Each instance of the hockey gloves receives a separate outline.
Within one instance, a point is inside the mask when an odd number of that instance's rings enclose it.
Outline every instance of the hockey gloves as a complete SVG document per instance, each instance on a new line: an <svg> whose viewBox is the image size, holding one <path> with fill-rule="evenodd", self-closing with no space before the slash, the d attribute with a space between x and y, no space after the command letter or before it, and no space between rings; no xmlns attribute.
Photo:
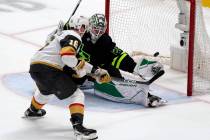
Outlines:
<svg viewBox="0 0 210 140"><path fill-rule="evenodd" d="M56 29L48 35L45 42L45 46L46 46L52 42L52 40L54 40L56 34L59 35L60 35L63 30L64 26L64 22L62 20L60 21L59 22L59 23Z"/></svg>
<svg viewBox="0 0 210 140"><path fill-rule="evenodd" d="M86 76L84 75L88 75L95 79L97 83L101 84L102 83L107 83L111 81L111 78L108 72L107 71L107 70L99 68L95 68L90 64L84 61L85 60L80 60L78 64L72 69L77 73L72 75L74 76L72 77L76 78L80 78Z"/></svg>
<svg viewBox="0 0 210 140"><path fill-rule="evenodd" d="M96 81L96 82L100 84L105 83L107 83L111 81L111 78L108 72L107 71L107 70L99 68L96 68L98 69L94 70L92 74L94 75L92 76Z"/></svg>
<svg viewBox="0 0 210 140"><path fill-rule="evenodd" d="M78 64L72 69L77 73L72 75L74 76L72 77L76 78L80 78L85 76L86 74L91 73L92 68L93 66L92 65L88 63L83 60L79 60Z"/></svg>

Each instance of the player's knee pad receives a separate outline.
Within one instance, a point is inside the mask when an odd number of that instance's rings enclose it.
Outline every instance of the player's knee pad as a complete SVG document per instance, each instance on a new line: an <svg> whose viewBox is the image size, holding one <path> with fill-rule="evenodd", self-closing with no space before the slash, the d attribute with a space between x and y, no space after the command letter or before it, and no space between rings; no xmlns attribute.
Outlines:
<svg viewBox="0 0 210 140"><path fill-rule="evenodd" d="M65 99L63 101L65 105L65 106L69 106L69 104L77 104L75 103L83 104L84 106L84 101L85 97L83 91L78 88L77 89L72 95Z"/></svg>
<svg viewBox="0 0 210 140"><path fill-rule="evenodd" d="M47 102L55 96L53 94L47 95L43 95L45 94L40 93L39 89L37 88L35 92L34 97L37 102L41 104L44 104L49 103Z"/></svg>

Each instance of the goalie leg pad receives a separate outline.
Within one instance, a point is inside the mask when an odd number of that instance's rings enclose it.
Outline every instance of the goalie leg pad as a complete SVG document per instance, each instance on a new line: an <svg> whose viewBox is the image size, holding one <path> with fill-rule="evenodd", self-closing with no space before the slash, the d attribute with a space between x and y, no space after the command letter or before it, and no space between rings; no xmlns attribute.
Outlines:
<svg viewBox="0 0 210 140"><path fill-rule="evenodd" d="M95 83L95 94L106 99L111 100L116 102L131 103L139 104L144 106L148 106L148 98L149 85L144 84L140 84L130 81L118 80L114 80L113 78L112 82L104 84L101 84Z"/></svg>

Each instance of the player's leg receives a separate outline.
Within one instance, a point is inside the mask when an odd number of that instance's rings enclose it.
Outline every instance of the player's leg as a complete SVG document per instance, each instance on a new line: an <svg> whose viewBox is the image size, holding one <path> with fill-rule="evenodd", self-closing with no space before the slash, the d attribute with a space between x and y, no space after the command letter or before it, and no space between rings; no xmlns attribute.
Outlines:
<svg viewBox="0 0 210 140"><path fill-rule="evenodd" d="M45 80L48 79L49 79L53 73L51 72L48 73L48 74L44 72L45 73L35 72L30 72L31 77L32 77L35 82L37 86L37 87L31 101L30 107L25 111L24 116L27 117L41 117L45 115L46 113L47 112L43 109L42 109L45 104L47 104L50 99L54 97L54 96L51 91L51 86L52 82L48 81Z"/></svg>
<svg viewBox="0 0 210 140"><path fill-rule="evenodd" d="M123 80L122 78L121 81L118 77L118 79L113 79L112 82L104 84L101 84L95 83L95 95L99 96L112 101L126 103L131 103L138 104L142 105L146 107L154 107L162 105L162 104L166 103L166 101L159 97L151 94L149 92L149 85L136 83L135 81Z"/></svg>
<svg viewBox="0 0 210 140"><path fill-rule="evenodd" d="M52 95L45 95L41 94L38 88L37 88L33 97L32 98L30 106L25 112L25 114L24 112L25 117L41 117L45 115L46 113L46 112L43 108L44 105L47 104L50 99L53 98L54 95L50 94Z"/></svg>
<svg viewBox="0 0 210 140"><path fill-rule="evenodd" d="M74 131L75 135L78 139L89 139L87 140L93 139L97 139L97 131L93 129L91 129L84 127L83 123L84 113L84 94L78 87L77 89L73 95L68 98L64 99L65 100L69 100L70 103L69 108L70 113L71 117L70 120L73 126Z"/></svg>
<svg viewBox="0 0 210 140"><path fill-rule="evenodd" d="M83 126L84 110L84 94L78 87L78 83L77 85L74 81L68 74L64 73L58 73L56 77L56 83L58 84L54 85L54 86L57 92L55 94L58 98L64 102L66 102L70 112L70 120L73 126L74 132L77 138L78 137L84 139L88 139L88 140L92 139L96 139L97 137L96 132L97 134L96 130L87 128Z"/></svg>
<svg viewBox="0 0 210 140"><path fill-rule="evenodd" d="M148 100L147 100L149 88L149 86L144 84L139 84L134 81L130 80L126 80L118 78L113 78L111 82L105 84L101 84L95 83L95 95L99 96L112 101L125 103L129 103L140 104L144 106L147 106L148 104Z"/></svg>

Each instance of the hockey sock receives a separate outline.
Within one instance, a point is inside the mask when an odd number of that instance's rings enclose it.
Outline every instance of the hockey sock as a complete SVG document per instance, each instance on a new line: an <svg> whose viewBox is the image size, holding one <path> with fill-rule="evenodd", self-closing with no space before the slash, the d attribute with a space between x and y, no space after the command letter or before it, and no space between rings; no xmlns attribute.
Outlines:
<svg viewBox="0 0 210 140"><path fill-rule="evenodd" d="M31 107L29 107L33 110L31 111L36 111L42 108L45 104L41 104L36 101L34 97L33 96L31 103Z"/></svg>
<svg viewBox="0 0 210 140"><path fill-rule="evenodd" d="M82 124L82 122L84 113L84 105L83 104L76 103L72 104L69 106L69 108L70 112L73 123L72 121L73 124L74 120L77 121L75 120L80 120Z"/></svg>

